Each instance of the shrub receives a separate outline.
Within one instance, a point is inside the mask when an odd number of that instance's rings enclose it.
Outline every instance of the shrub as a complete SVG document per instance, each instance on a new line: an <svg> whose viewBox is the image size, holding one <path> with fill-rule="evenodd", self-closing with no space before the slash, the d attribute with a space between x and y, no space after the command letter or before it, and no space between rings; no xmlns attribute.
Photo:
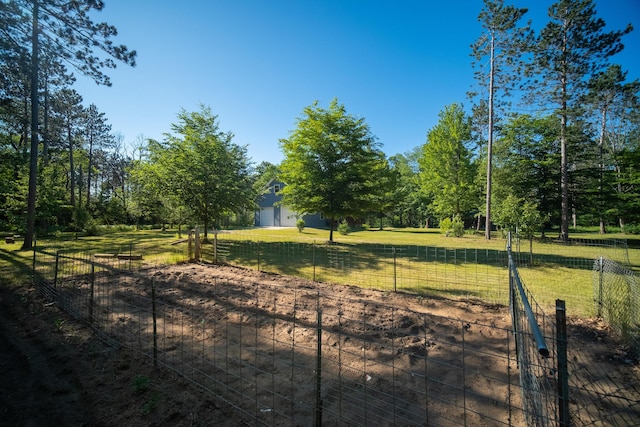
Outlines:
<svg viewBox="0 0 640 427"><path fill-rule="evenodd" d="M441 233L445 234L448 236L452 227L452 223L451 218L445 218L440 221L440 227Z"/></svg>
<svg viewBox="0 0 640 427"><path fill-rule="evenodd" d="M640 224L626 224L624 227L624 233L629 234L640 234Z"/></svg>
<svg viewBox="0 0 640 427"><path fill-rule="evenodd" d="M94 219L90 218L85 224L84 230L86 235L89 236L95 236L99 235L100 230L98 224Z"/></svg>
<svg viewBox="0 0 640 427"><path fill-rule="evenodd" d="M464 224L462 220L459 215L454 215L453 219L449 218L445 218L440 221L440 226L441 232L447 236L452 235L456 237L460 237L464 236L465 232L464 228Z"/></svg>
<svg viewBox="0 0 640 427"><path fill-rule="evenodd" d="M302 233L306 225L304 219L298 219L296 222L296 226L299 232Z"/></svg>
<svg viewBox="0 0 640 427"><path fill-rule="evenodd" d="M362 230L367 231L370 229L370 225L367 223L363 223L361 226Z"/></svg>
<svg viewBox="0 0 640 427"><path fill-rule="evenodd" d="M351 229L346 221L342 221L338 226L337 229L338 232L343 235L348 235L351 231Z"/></svg>

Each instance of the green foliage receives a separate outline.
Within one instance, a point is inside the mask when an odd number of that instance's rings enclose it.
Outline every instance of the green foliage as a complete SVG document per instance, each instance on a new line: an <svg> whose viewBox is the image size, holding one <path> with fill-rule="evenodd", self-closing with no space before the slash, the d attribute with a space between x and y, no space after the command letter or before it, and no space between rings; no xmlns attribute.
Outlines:
<svg viewBox="0 0 640 427"><path fill-rule="evenodd" d="M337 231L342 235L346 235L350 234L352 230L346 220L344 220L340 222L337 228Z"/></svg>
<svg viewBox="0 0 640 427"><path fill-rule="evenodd" d="M361 225L361 229L364 231L368 231L370 229L370 225L368 223L364 223Z"/></svg>
<svg viewBox="0 0 640 427"><path fill-rule="evenodd" d="M150 414L158 405L160 399L160 395L158 393L154 393L148 401L142 406L141 411L141 415L145 416Z"/></svg>
<svg viewBox="0 0 640 427"><path fill-rule="evenodd" d="M535 233L540 230L547 219L539 210L537 204L512 195L509 195L497 205L494 220L502 229L504 235L508 232L516 233L527 239L532 239Z"/></svg>
<svg viewBox="0 0 640 427"><path fill-rule="evenodd" d="M80 231L84 229L89 221L90 217L89 212L83 207L76 207L72 213L72 217L73 221L70 230L73 231Z"/></svg>
<svg viewBox="0 0 640 427"><path fill-rule="evenodd" d="M147 391L149 388L151 381L151 380L148 376L144 375L136 375L132 381L131 382L131 386L134 390L136 393L141 394Z"/></svg>
<svg viewBox="0 0 640 427"><path fill-rule="evenodd" d="M280 173L279 167L269 162L263 161L256 167L252 177L254 181L253 186L256 193L260 194L264 192L268 192L269 190L268 186L269 182L278 177Z"/></svg>
<svg viewBox="0 0 640 427"><path fill-rule="evenodd" d="M298 119L296 129L291 132L288 139L281 139L280 144L285 157L281 165L282 180L288 184L282 191L283 203L299 213L319 212L332 221L337 218L349 216L359 217L376 209L387 188L385 183L388 166L385 156L363 119L347 114L345 107L334 98L328 109L320 108L317 102L305 108L303 117ZM333 237L333 224L330 233L330 241Z"/></svg>
<svg viewBox="0 0 640 427"><path fill-rule="evenodd" d="M538 209L545 219L557 225L560 221L560 216L558 210L561 203L558 183L560 179L560 157L558 141L559 129L559 120L555 116L537 117L526 115L514 115L503 125L500 138L496 140L494 156L495 162L493 172L493 207L503 204L508 197L512 196L518 199L528 200L537 205ZM506 221L510 225L516 221L505 218L498 219L494 216L493 222L497 224Z"/></svg>
<svg viewBox="0 0 640 427"><path fill-rule="evenodd" d="M459 215L454 215L453 218L446 217L440 221L440 231L448 237L448 236L452 235L456 237L463 237L465 233L463 220L461 219Z"/></svg>
<svg viewBox="0 0 640 427"><path fill-rule="evenodd" d="M306 225L305 220L303 219L298 219L296 222L296 226L299 232L302 233Z"/></svg>
<svg viewBox="0 0 640 427"><path fill-rule="evenodd" d="M417 227L427 222L428 200L420 190L419 181L419 172L418 159L422 153L419 147L404 155L399 154L389 157L391 171L394 175L394 187L391 192L393 224L400 226L406 226Z"/></svg>
<svg viewBox="0 0 640 427"><path fill-rule="evenodd" d="M624 233L629 234L631 234L640 235L640 224L626 224L624 227Z"/></svg>
<svg viewBox="0 0 640 427"><path fill-rule="evenodd" d="M89 236L96 236L100 234L100 228L98 223L95 219L91 218L89 218L86 222L84 226L84 230L86 235Z"/></svg>
<svg viewBox="0 0 640 427"><path fill-rule="evenodd" d="M589 138L578 138L571 134L570 127L581 127L584 120L584 100L592 76L605 70L609 63L609 58L623 49L622 37L634 28L629 24L623 31L606 31L606 24L604 20L596 16L596 8L593 0L574 1L570 0L559 0L548 8L550 21L541 30L533 53L530 85L530 99L546 108L555 105L557 117L561 118L559 131L560 155L560 178L561 198L560 221L560 237L564 240L569 239L570 206L569 193L570 185L570 169L585 158L581 151L588 147Z"/></svg>
<svg viewBox="0 0 640 427"><path fill-rule="evenodd" d="M232 143L233 133L220 131L217 120L208 107L201 106L201 111L194 112L181 111L178 116L178 123L171 126L176 135L167 134L164 142L149 141L149 161L136 164L132 174L138 186L139 194L149 197L140 201L142 208L138 215L144 215L151 206L162 206L164 210L162 217L171 216L182 221L185 217L184 212L178 211L182 205L189 209L188 215L192 215L204 225L205 237L211 225L218 228L225 218L234 213L240 214L254 208L256 195L252 187L249 171L249 161L246 155L246 147L241 147ZM166 210L175 212L169 216Z"/></svg>
<svg viewBox="0 0 640 427"><path fill-rule="evenodd" d="M423 192L431 198L431 207L436 214L441 217L447 217L455 215L464 215L478 205L479 196L475 182L475 165L472 158L472 153L467 146L471 139L471 125L470 120L465 114L460 105L453 104L446 107L440 114L440 119L437 125L429 131L426 143L423 147L422 155L419 160L420 168L420 183Z"/></svg>

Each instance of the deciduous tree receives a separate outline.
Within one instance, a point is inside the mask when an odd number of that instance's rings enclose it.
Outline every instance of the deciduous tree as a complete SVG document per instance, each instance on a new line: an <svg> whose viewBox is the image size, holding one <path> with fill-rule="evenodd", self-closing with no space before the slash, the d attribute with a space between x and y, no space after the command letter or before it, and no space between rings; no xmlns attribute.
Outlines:
<svg viewBox="0 0 640 427"><path fill-rule="evenodd" d="M143 178L147 186L152 185L154 189L164 192L166 197L178 197L181 203L191 211L194 217L204 224L205 239L211 224L215 227L219 226L224 216L231 213L241 213L246 210L254 208L256 194L253 190L250 174L249 161L246 155L246 148L232 143L233 133L220 131L217 116L212 114L209 107L201 106L200 111L190 112L183 110L178 114L178 122L172 125L173 134L166 134L163 142L153 142L149 144L149 161L140 165L136 176Z"/></svg>
<svg viewBox="0 0 640 427"><path fill-rule="evenodd" d="M427 141L424 145L422 156L419 161L420 166L421 188L432 200L432 207L435 213L441 218L452 217L457 214L463 217L478 205L478 193L474 182L475 166L472 153L468 146L471 141L471 126L470 119L459 104L453 104L446 107L440 114L440 121L428 132Z"/></svg>
<svg viewBox="0 0 640 427"><path fill-rule="evenodd" d="M303 116L297 120L296 128L290 134L289 138L279 140L285 158L281 164L282 178L286 185L283 190L283 203L299 213L321 213L331 221L329 241L333 241L334 221L350 216L357 217L376 211L376 205L384 195L385 187L381 180L388 170L388 163L376 140L364 119L348 114L344 105L333 99L327 109L322 108L315 102L303 110Z"/></svg>

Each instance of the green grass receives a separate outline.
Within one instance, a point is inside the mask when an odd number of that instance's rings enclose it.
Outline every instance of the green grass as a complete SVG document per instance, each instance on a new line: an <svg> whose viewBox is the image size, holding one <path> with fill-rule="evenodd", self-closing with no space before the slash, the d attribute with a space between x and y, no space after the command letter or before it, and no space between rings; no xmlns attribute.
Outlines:
<svg viewBox="0 0 640 427"><path fill-rule="evenodd" d="M326 268L324 261L317 259L315 268L309 260L311 249L302 247L303 242L314 243L318 249L328 241L328 230L305 228L303 234L294 229L254 229L221 234L219 238L260 241L261 259L257 259L255 247L247 253L232 254L231 262L263 270L312 278L329 282L346 283L386 290L398 289L423 294L482 299L489 302L507 303L508 295L504 285L507 277L507 269L483 259L473 259L473 252L469 255L472 259L466 263L467 249L482 251L504 251L507 241L496 232L488 242L483 235L468 234L461 238L445 237L437 229L393 229L357 231L344 236L334 232L334 241L350 246L361 255L345 261L353 268ZM535 239L533 243L533 267L523 263L519 271L523 281L547 313L553 313L556 299L565 299L569 315L594 315L592 264L597 257L604 256L626 264L626 252L620 249L594 246L563 245L553 241L549 233L546 240ZM423 262L397 257L395 267L388 254L368 253L367 243L399 246L412 245L451 249L448 261L442 257ZM637 238L619 234L600 235L596 233L572 233L573 238L596 240ZM529 241L514 241L512 247L524 261L529 259ZM628 252L629 261L634 269L640 268L640 251L635 244ZM276 246L278 242L300 242L283 250Z"/></svg>
<svg viewBox="0 0 640 427"><path fill-rule="evenodd" d="M414 292L419 294L477 298L490 302L507 302L507 290L504 285L507 277L506 269L489 259L484 259L485 255L504 251L507 242L496 233L490 241L485 240L483 235L467 234L462 238L445 237L436 229L395 229L356 231L344 236L334 231L334 241L348 246L356 253L336 262L342 263L341 268L330 267L327 260L310 261L314 255L310 251L325 247L329 236L329 230L307 228L301 233L295 228L281 229L256 229L225 231L218 236L222 240L236 240L260 242L262 254L258 255L249 251L232 254L230 261L242 265L263 270L302 276L328 282L346 283L389 291L394 289ZM534 240L533 251L535 259L533 266L523 265L520 269L522 280L546 311L552 310L557 298L566 299L569 314L593 315L593 294L592 271L588 264L601 255L618 260L622 251L612 248L562 245L549 240ZM179 239L175 231L163 232L156 230L132 231L117 229L107 235L77 237L71 233L38 241L37 249L49 251L131 254L143 255L145 264L174 263L185 259L187 243L171 245ZM13 244L0 244L0 275L2 282L10 285L29 283L33 252L20 250L21 240ZM615 238L630 239L629 260L633 269L640 269L640 237L615 234L601 236L596 233L573 233L572 237L588 239ZM430 247L435 256L429 254L411 257L398 256L394 262L390 247L414 247ZM523 260L528 259L529 241L513 242L513 250L519 250ZM211 251L209 244L204 250ZM323 250L318 249L318 258Z"/></svg>

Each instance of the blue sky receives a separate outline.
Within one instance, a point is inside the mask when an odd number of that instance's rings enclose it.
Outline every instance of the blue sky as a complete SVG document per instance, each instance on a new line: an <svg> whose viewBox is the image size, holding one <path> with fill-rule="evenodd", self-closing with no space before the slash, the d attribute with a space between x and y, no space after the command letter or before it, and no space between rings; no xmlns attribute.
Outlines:
<svg viewBox="0 0 640 427"><path fill-rule="evenodd" d="M469 106L466 94L474 83L469 47L483 31L476 18L482 6L481 0L463 0L452 2L421 0L382 1L378 0L105 0L105 9L93 19L115 25L119 33L116 41L138 51L137 67L133 68L120 64L116 70L108 70L113 87L101 87L81 75L75 86L87 105L93 103L106 114L114 132L123 134L125 143L132 144L141 137L159 139L170 130L180 110L195 111L202 104L209 106L218 117L221 130L234 132L234 143L247 146L248 155L255 164L264 161L278 163L283 159L278 140L287 137L305 108L317 99L323 108L336 96L349 113L365 119L387 155L406 152L424 143L428 131L438 122L438 115L444 106L456 102ZM613 59L626 69L630 80L640 78L640 0L596 0L598 15L606 21L608 29L621 29L631 22L636 29L624 38L625 50ZM507 4L529 8L528 18L539 28L547 22L546 11L552 0L506 0Z"/></svg>

